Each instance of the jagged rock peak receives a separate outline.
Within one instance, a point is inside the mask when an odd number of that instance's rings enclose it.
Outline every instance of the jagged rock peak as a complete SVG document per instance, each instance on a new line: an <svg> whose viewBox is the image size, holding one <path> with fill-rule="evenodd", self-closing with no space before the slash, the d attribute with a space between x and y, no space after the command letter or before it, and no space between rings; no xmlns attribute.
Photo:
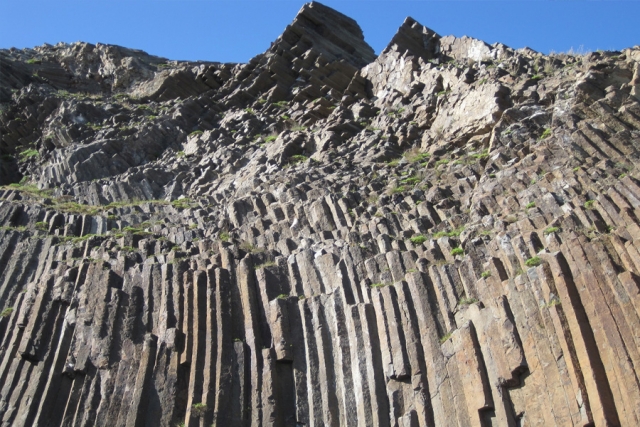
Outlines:
<svg viewBox="0 0 640 427"><path fill-rule="evenodd" d="M296 47L294 54L301 54L312 47L330 61L339 59L343 59L360 68L376 59L375 51L365 42L363 33L357 22L341 13L318 2L310 2L303 6L293 21L276 41L270 50L276 52Z"/></svg>
<svg viewBox="0 0 640 427"><path fill-rule="evenodd" d="M383 54L388 53L393 50L397 51L401 54L407 54L419 56L426 60L430 59L436 56L439 50L439 44L440 36L434 31L422 25L411 17L407 17L383 52Z"/></svg>

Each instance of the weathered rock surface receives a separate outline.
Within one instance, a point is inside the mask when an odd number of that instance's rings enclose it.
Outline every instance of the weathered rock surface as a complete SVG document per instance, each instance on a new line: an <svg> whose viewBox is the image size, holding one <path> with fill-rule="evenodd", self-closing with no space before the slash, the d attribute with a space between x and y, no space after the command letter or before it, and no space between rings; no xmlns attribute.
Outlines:
<svg viewBox="0 0 640 427"><path fill-rule="evenodd" d="M580 55L544 55L468 38L442 37L408 17L385 50L377 58L354 21L316 2L306 5L269 50L245 64L176 62L121 47L80 43L0 51L0 309L0 418L3 426L536 426L634 426L640 424L640 110L639 98L640 48Z"/></svg>

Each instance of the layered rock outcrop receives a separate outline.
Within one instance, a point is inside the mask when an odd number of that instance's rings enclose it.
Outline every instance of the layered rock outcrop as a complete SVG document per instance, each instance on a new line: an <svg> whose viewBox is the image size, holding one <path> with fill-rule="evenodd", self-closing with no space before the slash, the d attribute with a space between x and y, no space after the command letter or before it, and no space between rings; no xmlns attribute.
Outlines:
<svg viewBox="0 0 640 427"><path fill-rule="evenodd" d="M0 183L0 417L3 426L403 426L638 425L640 421L640 176L637 168L640 145L640 106L637 94L640 49L550 56L468 38L442 37L409 17L377 58L354 21L316 2L306 5L269 50L244 64L169 61L126 48L82 43L0 51Z"/></svg>

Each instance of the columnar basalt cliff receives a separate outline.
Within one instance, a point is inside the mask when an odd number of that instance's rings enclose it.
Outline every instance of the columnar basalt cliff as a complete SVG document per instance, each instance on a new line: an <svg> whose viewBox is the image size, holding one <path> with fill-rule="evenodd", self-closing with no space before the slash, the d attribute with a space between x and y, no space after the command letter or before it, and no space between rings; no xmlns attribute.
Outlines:
<svg viewBox="0 0 640 427"><path fill-rule="evenodd" d="M468 38L443 37L408 17L383 53L376 57L356 22L316 2L307 4L268 51L243 64L170 61L116 46L79 43L0 51L0 417L3 426L555 426L640 426L640 118L640 48L576 55L546 55Z"/></svg>

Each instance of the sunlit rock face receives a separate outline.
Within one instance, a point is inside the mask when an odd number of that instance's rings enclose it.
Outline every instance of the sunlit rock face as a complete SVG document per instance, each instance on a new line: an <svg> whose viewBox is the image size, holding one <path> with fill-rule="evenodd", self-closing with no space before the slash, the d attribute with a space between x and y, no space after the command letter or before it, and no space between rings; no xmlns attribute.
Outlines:
<svg viewBox="0 0 640 427"><path fill-rule="evenodd" d="M0 416L3 426L453 426L640 426L640 186L637 166L640 146L640 48L583 55L546 55L464 37L441 36L408 17L382 53L376 56L355 21L315 1L306 5L269 49L245 64L170 61L118 46L79 43L0 51Z"/></svg>

